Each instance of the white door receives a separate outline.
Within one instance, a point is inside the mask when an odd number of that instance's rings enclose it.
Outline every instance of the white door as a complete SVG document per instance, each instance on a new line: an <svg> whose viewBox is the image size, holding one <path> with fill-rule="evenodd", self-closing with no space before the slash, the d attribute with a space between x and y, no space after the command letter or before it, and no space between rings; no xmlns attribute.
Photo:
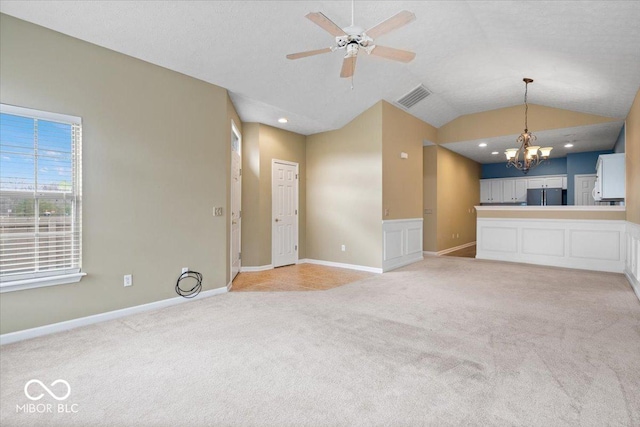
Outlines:
<svg viewBox="0 0 640 427"><path fill-rule="evenodd" d="M481 180L480 183L480 193L481 203L490 203L491 201L491 181L485 180Z"/></svg>
<svg viewBox="0 0 640 427"><path fill-rule="evenodd" d="M501 203L504 201L502 200L503 182L500 180L493 180L491 183L491 202L494 203Z"/></svg>
<svg viewBox="0 0 640 427"><path fill-rule="evenodd" d="M574 196L574 205L596 205L592 192L594 188L596 179L596 174L586 174L584 175L575 175L574 180L575 189Z"/></svg>
<svg viewBox="0 0 640 427"><path fill-rule="evenodd" d="M273 160L272 167L272 262L275 267L297 263L298 258L298 223L297 219L298 209L298 164Z"/></svg>
<svg viewBox="0 0 640 427"><path fill-rule="evenodd" d="M515 187L514 198L516 202L526 202L527 198L527 180L525 179L516 179L515 182Z"/></svg>
<svg viewBox="0 0 640 427"><path fill-rule="evenodd" d="M232 281L240 270L241 264L241 135L232 121L231 144L231 195L230 200L231 212L230 219L231 223L230 227L231 231L230 242L231 276Z"/></svg>
<svg viewBox="0 0 640 427"><path fill-rule="evenodd" d="M514 201L515 199L515 180L504 180L503 182L502 201L504 203L510 203Z"/></svg>

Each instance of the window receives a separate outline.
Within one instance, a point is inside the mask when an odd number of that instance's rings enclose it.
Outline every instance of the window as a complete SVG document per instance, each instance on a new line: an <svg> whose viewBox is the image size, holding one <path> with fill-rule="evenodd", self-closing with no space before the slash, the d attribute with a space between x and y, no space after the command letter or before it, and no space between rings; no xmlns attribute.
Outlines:
<svg viewBox="0 0 640 427"><path fill-rule="evenodd" d="M80 281L81 275L81 266L81 118L0 104L0 288L1 292Z"/></svg>

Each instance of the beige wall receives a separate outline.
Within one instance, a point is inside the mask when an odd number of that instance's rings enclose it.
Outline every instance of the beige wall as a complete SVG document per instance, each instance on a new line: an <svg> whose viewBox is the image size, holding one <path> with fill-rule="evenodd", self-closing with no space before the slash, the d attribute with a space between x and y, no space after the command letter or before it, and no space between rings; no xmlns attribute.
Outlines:
<svg viewBox="0 0 640 427"><path fill-rule="evenodd" d="M260 152L259 139L260 123L244 123L242 137L242 217L241 234L242 266L257 266L270 264L270 256L261 253L261 245L264 240L270 238L261 234L260 210Z"/></svg>
<svg viewBox="0 0 640 427"><path fill-rule="evenodd" d="M475 241L476 237L476 218L474 206L480 203L479 180L481 176L481 165L463 156L441 147L437 147L437 250L439 251ZM453 233L457 237L452 237Z"/></svg>
<svg viewBox="0 0 640 427"><path fill-rule="evenodd" d="M423 148L423 205L424 209L423 214L423 251L438 252L437 237L437 214L438 210L437 201L437 158L438 146L428 146Z"/></svg>
<svg viewBox="0 0 640 427"><path fill-rule="evenodd" d="M5 15L0 15L0 102L83 117L83 270L88 274L80 283L6 293L0 298L1 333L5 333L174 297L174 285L182 267L186 266L204 274L204 290L226 286L229 257L226 217L212 217L212 207L221 206L227 211L229 172L229 148L228 97L224 89ZM133 287L123 288L124 274L133 274Z"/></svg>
<svg viewBox="0 0 640 427"><path fill-rule="evenodd" d="M381 101L338 130L307 136L307 238L306 253L308 258L380 268L382 264L382 232L380 214L382 207L382 103ZM346 252L341 251L341 244L346 245Z"/></svg>
<svg viewBox="0 0 640 427"><path fill-rule="evenodd" d="M520 219L524 218L539 219L566 219L589 220L625 220L626 211L588 211L558 210L551 209L546 211L532 210L481 210L477 211L477 218L513 218Z"/></svg>
<svg viewBox="0 0 640 427"><path fill-rule="evenodd" d="M299 167L299 232L298 241L299 251L298 255L300 259L305 258L306 236L306 143L305 136L259 123L246 123L244 126L243 145L242 246L242 265L246 267L266 266L272 263L271 253L272 209L272 160L275 159L298 163Z"/></svg>
<svg viewBox="0 0 640 427"><path fill-rule="evenodd" d="M507 135L519 134L523 131L524 123L524 105L518 105L494 110L461 116L444 125L438 129L437 143L442 144L451 142L471 140ZM599 116L532 104L529 104L528 124L530 130L537 131L580 126L615 121L620 119Z"/></svg>
<svg viewBox="0 0 640 427"><path fill-rule="evenodd" d="M625 145L626 167L626 192L627 220L640 225L640 89L637 93L629 113L626 119L626 141Z"/></svg>
<svg viewBox="0 0 640 427"><path fill-rule="evenodd" d="M423 140L435 138L437 129L389 103L382 101L382 169L383 189L382 220L417 218L422 218L423 202L422 176L423 172ZM401 151L407 153L409 158L403 160L400 156Z"/></svg>

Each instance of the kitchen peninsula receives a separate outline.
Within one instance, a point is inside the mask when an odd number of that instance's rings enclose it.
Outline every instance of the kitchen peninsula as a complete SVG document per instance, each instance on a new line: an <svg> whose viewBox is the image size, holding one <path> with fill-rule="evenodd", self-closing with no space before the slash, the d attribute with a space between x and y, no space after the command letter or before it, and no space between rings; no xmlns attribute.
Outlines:
<svg viewBox="0 0 640 427"><path fill-rule="evenodd" d="M625 206L476 206L477 216L477 258L592 270L622 273L624 269L626 244L625 239Z"/></svg>

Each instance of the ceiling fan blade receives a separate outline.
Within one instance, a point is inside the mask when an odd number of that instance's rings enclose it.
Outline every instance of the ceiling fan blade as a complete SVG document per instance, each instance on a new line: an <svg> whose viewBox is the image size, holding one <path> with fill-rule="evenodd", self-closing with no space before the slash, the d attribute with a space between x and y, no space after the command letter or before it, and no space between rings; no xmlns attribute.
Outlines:
<svg viewBox="0 0 640 427"><path fill-rule="evenodd" d="M411 12L404 10L390 18L375 26L367 31L365 31L366 35L374 39L382 35L399 28L415 20L415 15Z"/></svg>
<svg viewBox="0 0 640 427"><path fill-rule="evenodd" d="M345 57L343 61L342 69L341 70L340 77L345 78L351 77L354 74L357 57L358 56L352 56L350 57Z"/></svg>
<svg viewBox="0 0 640 427"><path fill-rule="evenodd" d="M340 27L320 12L312 12L306 15L306 19L307 18L331 34L336 37L347 35Z"/></svg>
<svg viewBox="0 0 640 427"><path fill-rule="evenodd" d="M331 52L333 50L330 48L325 48L323 49L314 50L290 54L286 55L287 59L293 60L320 54L327 53Z"/></svg>
<svg viewBox="0 0 640 427"><path fill-rule="evenodd" d="M392 48L383 46L376 45L371 51L371 55L375 55L384 58L388 59L407 63L411 61L415 58L416 54L414 52Z"/></svg>

